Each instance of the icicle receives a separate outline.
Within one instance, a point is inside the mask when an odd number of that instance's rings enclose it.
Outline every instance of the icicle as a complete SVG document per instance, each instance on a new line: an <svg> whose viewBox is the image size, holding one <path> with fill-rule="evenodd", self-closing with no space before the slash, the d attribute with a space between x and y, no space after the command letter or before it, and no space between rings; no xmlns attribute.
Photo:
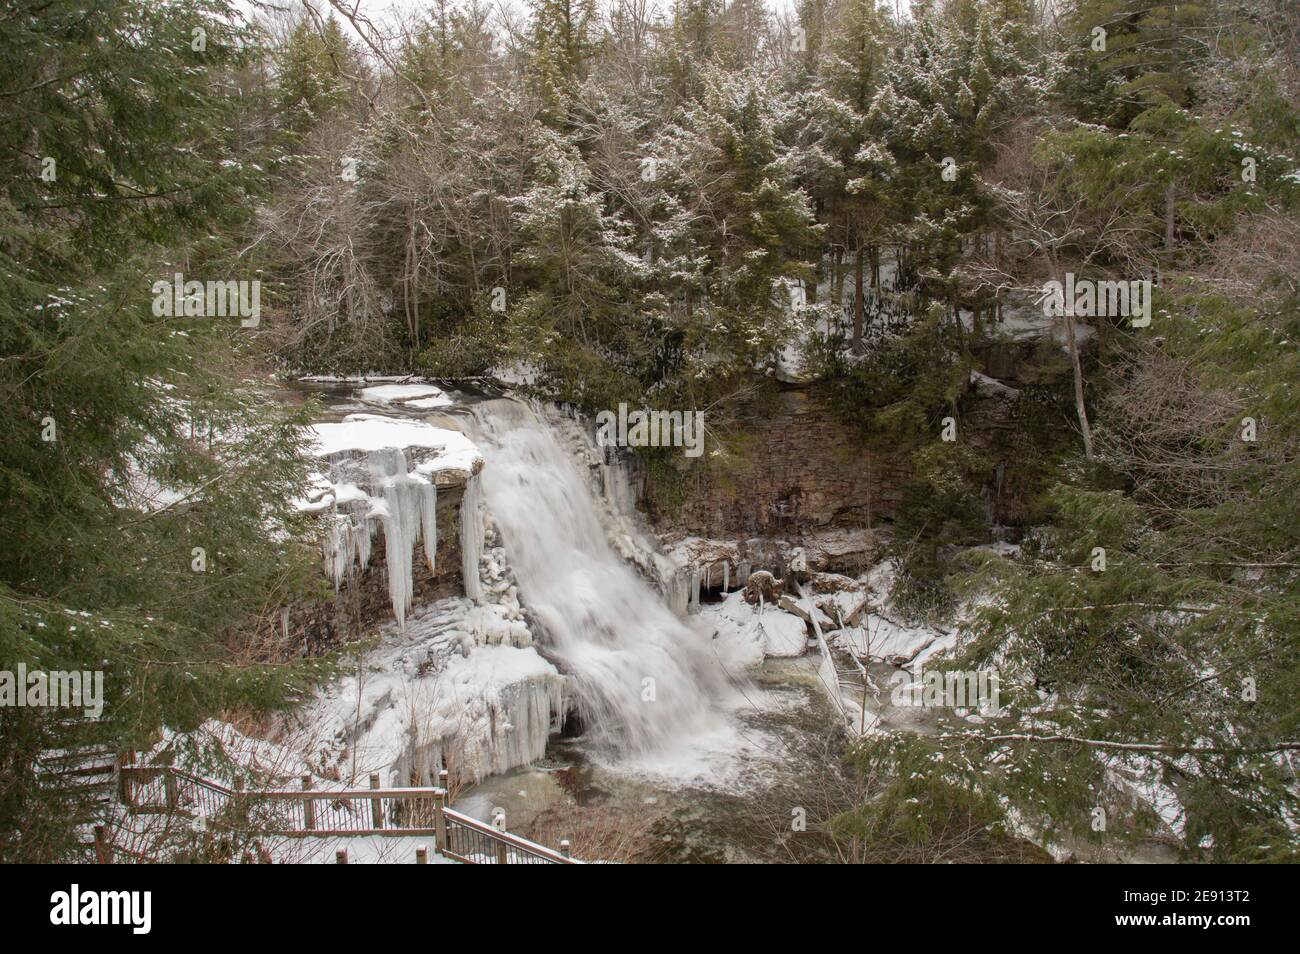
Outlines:
<svg viewBox="0 0 1300 954"><path fill-rule="evenodd" d="M482 589L479 574L479 568L484 532L482 519L479 509L480 489L479 478L476 474L470 478L466 485L461 506L461 534L462 568L464 580L464 589L467 596L476 603L482 601Z"/></svg>
<svg viewBox="0 0 1300 954"><path fill-rule="evenodd" d="M698 611L700 605L701 575L698 569L693 569L691 581L690 604L689 608Z"/></svg>
<svg viewBox="0 0 1300 954"><path fill-rule="evenodd" d="M679 618L687 615L689 607L689 583L686 570L681 568L675 568L672 572L665 575L665 599L673 614Z"/></svg>
<svg viewBox="0 0 1300 954"><path fill-rule="evenodd" d="M363 516L360 527L349 521L348 533L355 546L356 554L356 563L362 572L368 567L371 555L373 532L369 519Z"/></svg>
<svg viewBox="0 0 1300 954"><path fill-rule="evenodd" d="M729 562L724 561L723 566L723 584L722 589L724 594L728 592L730 588L729 581Z"/></svg>
<svg viewBox="0 0 1300 954"><path fill-rule="evenodd" d="M386 487L383 492L389 511L383 516L386 568L390 600L395 617L400 627L404 627L406 612L410 604L411 582L411 570L406 536L409 531L400 490L395 487Z"/></svg>
<svg viewBox="0 0 1300 954"><path fill-rule="evenodd" d="M372 491L382 499L382 507L375 507L384 530L389 596L398 625L404 627L407 613L412 606L414 592L414 552L417 542L425 540L426 563L433 572L436 550L436 487L428 480L410 473L405 455L401 450L387 449L368 453ZM369 560L372 533L370 521L366 519L362 527L352 526L348 531L355 540L357 560L364 569Z"/></svg>

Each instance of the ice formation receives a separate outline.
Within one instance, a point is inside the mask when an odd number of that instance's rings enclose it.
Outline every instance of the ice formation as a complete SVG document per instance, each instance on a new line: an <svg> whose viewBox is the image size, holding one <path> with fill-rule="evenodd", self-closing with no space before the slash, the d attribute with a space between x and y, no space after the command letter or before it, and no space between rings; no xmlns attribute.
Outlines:
<svg viewBox="0 0 1300 954"><path fill-rule="evenodd" d="M476 603L482 601L483 595L479 570L482 553L484 529L480 497L480 486L478 477L471 477L466 486L461 508L461 543L463 583L466 596Z"/></svg>
<svg viewBox="0 0 1300 954"><path fill-rule="evenodd" d="M313 425L314 451L330 468L316 479L318 497L303 504L304 509L333 511L322 543L326 570L336 587L369 564L374 534L383 530L389 597L400 627L412 607L415 547L421 543L429 571L436 569L438 484L465 481L476 486L474 474L483 461L476 447L463 434L419 421L356 413L339 422Z"/></svg>
<svg viewBox="0 0 1300 954"><path fill-rule="evenodd" d="M369 771L382 771L388 785L437 784L438 771L445 766L462 782L472 782L542 758L549 737L561 728L565 711L565 680L551 663L537 653L517 600L508 594L500 602L474 606L458 597L417 608L403 632L391 628L354 673L322 689L307 722L321 731L315 762L336 767L347 777L363 778Z"/></svg>

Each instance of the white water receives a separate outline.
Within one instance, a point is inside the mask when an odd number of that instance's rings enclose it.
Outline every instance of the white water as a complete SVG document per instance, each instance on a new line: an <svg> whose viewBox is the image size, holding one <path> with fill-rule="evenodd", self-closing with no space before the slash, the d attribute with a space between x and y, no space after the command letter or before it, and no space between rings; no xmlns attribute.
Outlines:
<svg viewBox="0 0 1300 954"><path fill-rule="evenodd" d="M734 692L706 637L688 628L649 585L610 547L589 482L549 428L531 409L512 401L492 401L475 408L476 439L488 461L480 477L486 507L496 524L523 601L540 622L547 653L570 675L583 724L594 748L622 759L665 754L680 746L728 732L725 710Z"/></svg>

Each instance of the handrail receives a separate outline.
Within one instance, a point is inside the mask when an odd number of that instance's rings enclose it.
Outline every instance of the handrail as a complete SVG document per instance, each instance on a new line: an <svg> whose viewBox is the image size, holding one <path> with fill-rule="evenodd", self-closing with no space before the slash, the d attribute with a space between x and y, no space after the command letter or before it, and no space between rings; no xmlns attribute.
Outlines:
<svg viewBox="0 0 1300 954"><path fill-rule="evenodd" d="M252 791L241 791L229 788L218 782L195 775L185 770L167 766L123 766L120 771L127 776L147 775L154 776L165 771L216 793L231 796L302 800L317 800L326 798L417 797L428 797L432 794L444 790L436 787L401 787L350 789L259 789Z"/></svg>
<svg viewBox="0 0 1300 954"><path fill-rule="evenodd" d="M262 823L279 834L294 837L343 835L433 835L439 853L467 863L580 863L565 854L505 831L447 807L448 790L444 787L379 787L378 774L371 774L371 787L362 789L314 789L309 778L304 777L302 790L282 789L251 790L235 789L171 766L124 766L120 768L119 795L132 812L185 812L190 804L219 824L229 824L221 816L236 806L245 813L260 803L286 805L287 812L276 811Z"/></svg>
<svg viewBox="0 0 1300 954"><path fill-rule="evenodd" d="M449 808L444 808L443 813L448 821L476 831L493 839L546 859L552 863L567 864L581 863L572 858L538 843L499 829L472 817Z"/></svg>

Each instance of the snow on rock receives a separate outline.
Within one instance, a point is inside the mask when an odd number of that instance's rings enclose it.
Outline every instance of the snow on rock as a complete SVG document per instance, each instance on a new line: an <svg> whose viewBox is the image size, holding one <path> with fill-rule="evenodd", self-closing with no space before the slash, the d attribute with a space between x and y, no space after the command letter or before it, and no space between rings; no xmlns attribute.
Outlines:
<svg viewBox="0 0 1300 954"><path fill-rule="evenodd" d="M1019 389L1009 386L994 378L973 369L970 373L970 382L976 394L981 397L999 399L1008 401L1017 399L1021 393Z"/></svg>
<svg viewBox="0 0 1300 954"><path fill-rule="evenodd" d="M767 569L774 572L785 566L791 568L801 559L807 571L821 571L835 567L867 564L878 546L875 534L868 529L820 528L803 534L797 544L775 538L755 538L738 541L708 539L691 535L667 537L664 542L664 550L678 565L700 573L706 587L716 587L724 581L723 572L727 573L727 588L744 586L746 570Z"/></svg>
<svg viewBox="0 0 1300 954"><path fill-rule="evenodd" d="M941 651L955 646L956 637L928 626L902 624L875 613L868 613L862 625L835 631L834 640L858 657L895 662L904 661L916 665L923 658L927 659Z"/></svg>
<svg viewBox="0 0 1300 954"><path fill-rule="evenodd" d="M323 422L312 425L314 455L326 460L340 453L363 452L390 449L426 449L438 452L428 456L429 468L426 472L461 471L467 475L481 468L482 454L469 438L458 431L436 427L423 421L372 414L358 413L347 415L341 422Z"/></svg>
<svg viewBox="0 0 1300 954"><path fill-rule="evenodd" d="M808 637L806 624L801 618L771 605L766 606L761 610L745 601L743 591L737 591L730 594L720 603L702 605L699 616L700 623L716 629L717 639L731 647L751 645L759 648L759 656L776 657L802 656L807 650ZM743 649L737 651L737 655L744 656Z"/></svg>
<svg viewBox="0 0 1300 954"><path fill-rule="evenodd" d="M958 634L931 625L900 622L892 611L889 597L898 571L891 560L876 565L865 578L863 592L844 590L834 593L827 605L836 621L846 620L865 594L870 597L868 608L856 626L841 628L831 635L832 642L861 659L869 658L907 666L916 670L924 661L956 647Z"/></svg>
<svg viewBox="0 0 1300 954"><path fill-rule="evenodd" d="M427 384L404 384L379 385L362 388L358 395L361 400L373 403L392 404L423 409L447 406L455 403L440 387Z"/></svg>

